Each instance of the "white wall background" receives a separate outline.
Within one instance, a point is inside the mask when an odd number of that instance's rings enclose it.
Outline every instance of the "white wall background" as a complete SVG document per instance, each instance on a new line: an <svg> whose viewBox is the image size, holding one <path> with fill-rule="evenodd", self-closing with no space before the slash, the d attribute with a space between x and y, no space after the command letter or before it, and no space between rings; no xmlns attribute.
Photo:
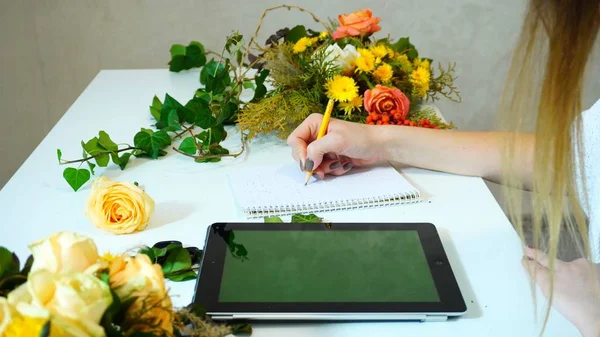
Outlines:
<svg viewBox="0 0 600 337"><path fill-rule="evenodd" d="M395 37L409 36L421 54L442 62L457 61L458 84L463 96L463 104L439 103L444 115L461 129L492 129L495 124L495 107L502 89L513 45L517 37L526 0L470 0L322 1L185 0L171 1L147 0L0 0L0 146L0 188L6 182L101 69L148 68L165 68L169 58L169 46L174 43L186 43L193 39L200 41L210 50L221 50L225 36L235 29L248 36L254 31L260 15L265 8L283 3L301 5L313 11L321 18L334 17L339 13L370 7L381 19L382 35L391 34ZM263 42L275 30L298 23L303 23L318 28L308 15L293 11L281 10L267 17L259 42ZM596 57L590 68L584 106L588 108L600 95L600 65Z"/></svg>

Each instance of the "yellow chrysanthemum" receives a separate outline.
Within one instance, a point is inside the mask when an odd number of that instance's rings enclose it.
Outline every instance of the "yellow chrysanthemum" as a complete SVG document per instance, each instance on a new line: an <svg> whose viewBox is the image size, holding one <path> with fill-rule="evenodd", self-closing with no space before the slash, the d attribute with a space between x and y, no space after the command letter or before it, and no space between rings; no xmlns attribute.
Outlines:
<svg viewBox="0 0 600 337"><path fill-rule="evenodd" d="M405 54L398 54L395 56L395 60L400 64L400 68L407 73L412 72L413 68L411 63L408 58Z"/></svg>
<svg viewBox="0 0 600 337"><path fill-rule="evenodd" d="M420 66L410 74L410 81L413 86L413 95L420 97L424 97L429 90L430 78L431 75L429 69L422 66Z"/></svg>
<svg viewBox="0 0 600 337"><path fill-rule="evenodd" d="M40 336L43 328L46 323L46 319L39 318L35 317L27 317L19 315L13 318L12 322L7 326L3 336L6 337L21 337Z"/></svg>
<svg viewBox="0 0 600 337"><path fill-rule="evenodd" d="M295 43L293 49L293 53L297 54L300 53L304 52L307 48L313 44L311 39L307 37L302 37Z"/></svg>
<svg viewBox="0 0 600 337"><path fill-rule="evenodd" d="M373 54L376 58L383 58L388 55L388 50L389 48L384 45L383 45L380 44L375 46L370 49Z"/></svg>
<svg viewBox="0 0 600 337"><path fill-rule="evenodd" d="M381 83L388 83L391 79L393 75L393 71L392 67L388 64L383 64L377 68L373 73L373 76Z"/></svg>
<svg viewBox="0 0 600 337"><path fill-rule="evenodd" d="M430 67L430 65L429 60L417 58L415 58L415 59L413 62L415 68L423 67L429 69Z"/></svg>
<svg viewBox="0 0 600 337"><path fill-rule="evenodd" d="M340 109L344 111L347 116L351 116L353 110L356 110L361 108L363 103L363 98L362 96L358 96L353 99L347 102L341 102L339 105Z"/></svg>
<svg viewBox="0 0 600 337"><path fill-rule="evenodd" d="M314 38L310 38L311 45L318 43L319 39L319 37L312 37Z"/></svg>
<svg viewBox="0 0 600 337"><path fill-rule="evenodd" d="M362 48L360 48L356 51L358 51L360 55L361 56L355 59L355 64L357 68L357 71L366 72L370 72L374 69L375 63L375 56L369 50Z"/></svg>
<svg viewBox="0 0 600 337"><path fill-rule="evenodd" d="M324 31L320 33L319 38L319 39L323 40L329 37L329 32L325 31Z"/></svg>
<svg viewBox="0 0 600 337"><path fill-rule="evenodd" d="M354 99L358 96L358 87L354 79L350 77L339 75L335 75L326 85L327 95L329 99L332 99L339 102L346 102L350 101Z"/></svg>

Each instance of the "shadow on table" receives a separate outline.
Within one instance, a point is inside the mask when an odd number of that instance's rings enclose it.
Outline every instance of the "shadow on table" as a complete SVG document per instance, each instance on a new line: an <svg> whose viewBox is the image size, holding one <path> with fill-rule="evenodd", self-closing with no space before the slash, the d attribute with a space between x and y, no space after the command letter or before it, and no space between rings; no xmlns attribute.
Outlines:
<svg viewBox="0 0 600 337"><path fill-rule="evenodd" d="M439 234L456 279L464 299L467 309L466 313L459 318L459 320L464 319L474 319L482 317L482 311L479 305L468 277L467 273L458 257L458 253L453 243L449 232L444 228L437 228Z"/></svg>
<svg viewBox="0 0 600 337"><path fill-rule="evenodd" d="M194 206L190 203L171 201L166 202L161 202L156 204L155 208L155 212L152 217L148 226L147 229L151 229L156 228L175 222L182 220L186 218L192 214L194 210Z"/></svg>

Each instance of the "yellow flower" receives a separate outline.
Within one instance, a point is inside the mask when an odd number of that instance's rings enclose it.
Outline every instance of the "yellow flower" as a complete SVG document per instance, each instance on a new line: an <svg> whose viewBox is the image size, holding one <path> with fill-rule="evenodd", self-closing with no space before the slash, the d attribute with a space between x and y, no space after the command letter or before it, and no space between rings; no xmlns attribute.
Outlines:
<svg viewBox="0 0 600 337"><path fill-rule="evenodd" d="M3 335L0 329L0 335L4 337L21 337L40 336L43 328L47 322L47 319L40 318L36 317L31 317L17 315L12 321L6 328ZM59 336L58 334L54 334L54 336Z"/></svg>
<svg viewBox="0 0 600 337"><path fill-rule="evenodd" d="M391 79L393 75L393 71L391 66L388 64L383 64L377 68L373 73L373 76L381 83L388 83Z"/></svg>
<svg viewBox="0 0 600 337"><path fill-rule="evenodd" d="M110 264L115 261L118 256L119 255L114 255L109 252L108 252L104 254L100 257L100 261L101 260Z"/></svg>
<svg viewBox="0 0 600 337"><path fill-rule="evenodd" d="M358 51L360 55L360 57L356 58L355 62L356 68L357 66L357 71L366 72L371 72L373 69L375 65L375 56L368 50L363 48L359 48Z"/></svg>
<svg viewBox="0 0 600 337"><path fill-rule="evenodd" d="M75 233L67 232L59 232L43 240L32 243L29 247L32 252L34 259L31 272L43 269L55 273L83 272L89 267L98 261L98 254L96 246L92 240L84 236Z"/></svg>
<svg viewBox="0 0 600 337"><path fill-rule="evenodd" d="M387 56L389 48L384 45L380 44L375 46L370 49L374 56L378 58L383 58L386 56Z"/></svg>
<svg viewBox="0 0 600 337"><path fill-rule="evenodd" d="M51 336L89 336L100 337L106 335L99 323L104 313L113 301L109 286L99 279L92 275L81 273L54 274L46 270L40 270L29 274L28 281L8 294L8 303L17 309L20 315L40 318L49 315L51 323Z"/></svg>
<svg viewBox="0 0 600 337"><path fill-rule="evenodd" d="M413 86L413 95L420 97L424 97L429 90L430 78L430 73L429 69L422 66L420 66L410 74L410 81Z"/></svg>
<svg viewBox="0 0 600 337"><path fill-rule="evenodd" d="M326 84L327 94L329 98L339 102L347 102L352 100L358 96L358 88L354 79L346 76L336 75Z"/></svg>
<svg viewBox="0 0 600 337"><path fill-rule="evenodd" d="M311 44L309 45L313 45L317 43L318 43L319 39L319 37L314 37L310 39Z"/></svg>
<svg viewBox="0 0 600 337"><path fill-rule="evenodd" d="M312 46L313 42L311 38L305 37L301 37L295 44L293 48L293 53L297 54L300 53L304 52L307 48L308 47Z"/></svg>
<svg viewBox="0 0 600 337"><path fill-rule="evenodd" d="M319 39L323 40L329 37L330 36L329 32L325 31L324 31L320 33L319 38Z"/></svg>
<svg viewBox="0 0 600 337"><path fill-rule="evenodd" d="M424 60L419 58L415 58L415 59L413 62L415 68L423 67L429 70L430 66L429 60L424 59Z"/></svg>
<svg viewBox="0 0 600 337"><path fill-rule="evenodd" d="M155 202L142 189L135 185L127 182L116 182L104 177L102 177L93 182L91 191L87 201L85 212L86 215L96 227L109 231L116 234L126 234L144 230L146 227L155 208Z"/></svg>
<svg viewBox="0 0 600 337"><path fill-rule="evenodd" d="M347 116L351 116L353 110L360 109L362 106L363 102L363 98L362 96L358 96L353 99L347 102L341 102L339 105L340 109L344 111Z"/></svg>
<svg viewBox="0 0 600 337"><path fill-rule="evenodd" d="M396 61L399 62L400 66L402 70L408 73L412 71L413 69L412 65L408 58L405 54L397 54L395 57Z"/></svg>
<svg viewBox="0 0 600 337"><path fill-rule="evenodd" d="M148 256L143 254L139 254L134 257L126 256L120 256L115 259L110 268L109 274L110 286L123 302L131 298L136 298L126 314L125 319L131 330L144 332L153 333L157 335L172 335L173 315L172 303L167 293L163 273L160 265L152 263Z"/></svg>

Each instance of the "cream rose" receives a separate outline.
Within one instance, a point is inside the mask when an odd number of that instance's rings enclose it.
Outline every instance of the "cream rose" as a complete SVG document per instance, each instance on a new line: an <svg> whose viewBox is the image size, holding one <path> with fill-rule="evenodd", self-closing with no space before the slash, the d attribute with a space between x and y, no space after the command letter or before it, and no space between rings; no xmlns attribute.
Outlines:
<svg viewBox="0 0 600 337"><path fill-rule="evenodd" d="M160 265L152 263L148 256L141 254L134 257L126 256L117 257L112 263L109 272L110 286L123 302L132 297L137 297L133 304L129 307L125 318L127 329L161 335L165 334L171 335L173 331L173 313L172 303L167 293L163 274Z"/></svg>
<svg viewBox="0 0 600 337"><path fill-rule="evenodd" d="M342 49L340 47L336 42L326 48L325 52L327 56L326 55L325 61L334 63L340 67L343 72L351 71L353 69L356 58L360 57L360 54L354 46L349 44Z"/></svg>
<svg viewBox="0 0 600 337"><path fill-rule="evenodd" d="M155 204L153 200L140 188L133 184L125 182L116 182L104 177L102 177L93 182L90 195L87 202L85 213L92 223L99 228L118 234L126 234L131 233L145 229L154 210Z"/></svg>
<svg viewBox="0 0 600 337"><path fill-rule="evenodd" d="M48 312L51 322L51 335L75 337L84 336L105 337L104 329L98 324L106 310L112 302L112 296L108 285L94 276L82 273L54 274L47 270L40 270L29 274L28 281L13 291L8 296L8 303L14 307L22 315L40 317L40 313Z"/></svg>
<svg viewBox="0 0 600 337"><path fill-rule="evenodd" d="M49 237L49 238L32 243L29 247L32 252L34 260L31 270L32 272L43 269L47 270L53 273L59 273L82 272L95 263L99 259L97 248L92 240L84 236L68 232L60 232Z"/></svg>

